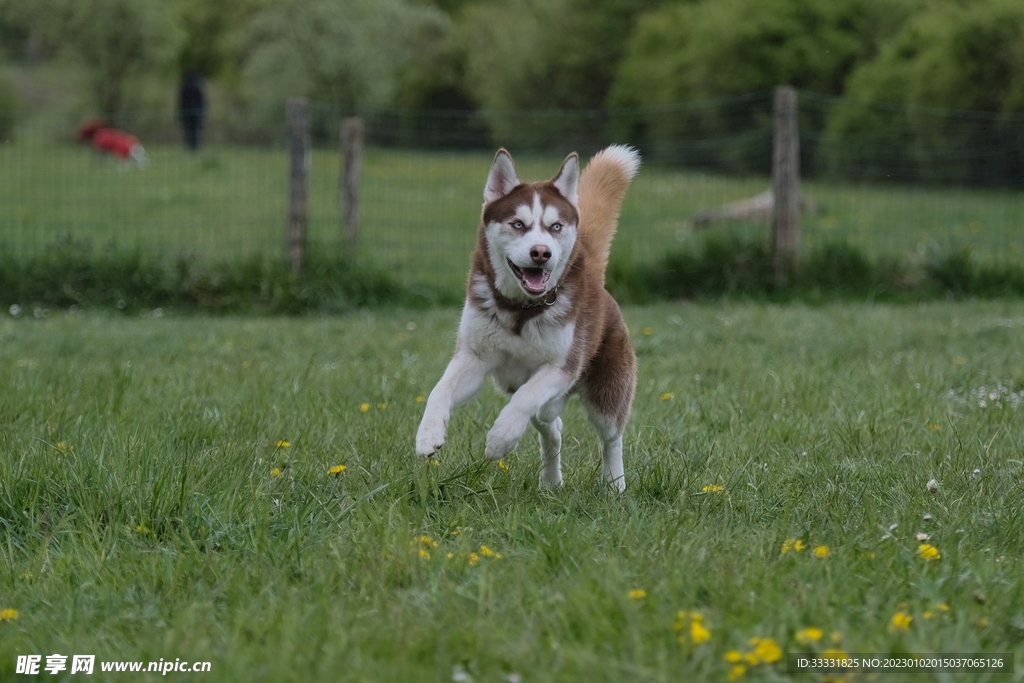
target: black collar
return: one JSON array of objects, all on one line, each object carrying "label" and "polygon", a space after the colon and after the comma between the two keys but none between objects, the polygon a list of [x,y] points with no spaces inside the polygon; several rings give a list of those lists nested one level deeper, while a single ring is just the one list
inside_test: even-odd
[{"label": "black collar", "polygon": [[531,309],[542,305],[546,306],[550,306],[554,304],[556,300],[559,286],[557,284],[542,298],[526,302],[521,305],[521,309]]}]

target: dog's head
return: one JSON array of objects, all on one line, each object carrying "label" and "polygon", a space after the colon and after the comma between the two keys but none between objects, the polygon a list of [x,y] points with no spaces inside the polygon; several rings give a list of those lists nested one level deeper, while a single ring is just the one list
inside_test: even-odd
[{"label": "dog's head", "polygon": [[518,179],[512,157],[502,148],[497,154],[489,173],[484,191],[483,221],[488,256],[495,275],[495,286],[508,299],[523,301],[544,297],[556,287],[565,270],[575,243],[579,218],[577,190],[579,175],[579,161],[575,153],[569,155],[554,178],[546,182],[523,183]]},{"label": "dog's head", "polygon": [[78,142],[87,142],[91,140],[99,130],[107,126],[106,122],[102,119],[95,118],[85,121],[79,128],[77,132],[77,138]]}]

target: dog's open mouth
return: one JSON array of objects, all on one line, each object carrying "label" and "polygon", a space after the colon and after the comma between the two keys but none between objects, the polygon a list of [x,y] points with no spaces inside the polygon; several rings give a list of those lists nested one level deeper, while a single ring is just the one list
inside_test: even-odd
[{"label": "dog's open mouth", "polygon": [[509,266],[512,272],[520,281],[522,287],[527,293],[535,295],[544,293],[546,289],[548,280],[550,275],[550,271],[540,268],[521,268],[517,266],[509,260],[507,260]]}]

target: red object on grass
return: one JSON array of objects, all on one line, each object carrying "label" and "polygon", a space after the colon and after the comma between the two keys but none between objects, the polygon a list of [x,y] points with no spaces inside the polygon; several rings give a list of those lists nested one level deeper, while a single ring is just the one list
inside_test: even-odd
[{"label": "red object on grass", "polygon": [[140,142],[136,137],[128,133],[113,128],[107,127],[103,121],[98,119],[88,121],[81,126],[78,131],[78,138],[82,143],[90,139],[94,148],[102,152],[106,152],[123,159],[130,157],[132,148]]},{"label": "red object on grass", "polygon": [[130,156],[132,148],[138,144],[138,139],[134,136],[119,130],[108,128],[101,128],[92,136],[92,144],[97,150],[108,152],[120,158],[126,158]]}]

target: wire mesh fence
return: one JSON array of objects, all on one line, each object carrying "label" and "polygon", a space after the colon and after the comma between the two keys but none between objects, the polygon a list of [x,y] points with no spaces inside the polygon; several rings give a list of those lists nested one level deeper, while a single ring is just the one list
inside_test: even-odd
[{"label": "wire mesh fence", "polygon": [[[632,110],[533,112],[414,112],[384,109],[353,111],[322,103],[310,107],[312,141],[308,238],[312,247],[388,268],[409,286],[460,287],[475,239],[484,182],[495,147],[504,145],[515,156],[522,179],[552,177],[565,154],[578,150],[584,157],[614,141],[638,145],[647,163],[626,198],[613,259],[643,264],[672,251],[695,248],[703,235],[693,218],[721,206],[759,195],[770,187],[772,132],[771,92],[733,98]],[[288,209],[288,157],[283,103],[209,112],[199,152],[186,151],[179,126],[170,112],[125,113],[110,124],[134,134],[146,149],[150,163],[144,168],[102,155],[75,140],[81,121],[39,117],[18,123],[12,141],[0,145],[0,244],[11,259],[42,253],[56,243],[71,242],[86,250],[131,249],[159,258],[230,260],[258,254],[284,257]],[[968,248],[978,261],[1024,262],[1024,116],[907,108],[799,93],[803,193],[809,200],[801,225],[803,249],[838,242],[854,245],[870,257],[921,258]],[[339,123],[354,114],[366,121],[358,235],[354,251],[344,237],[340,191]],[[766,237],[765,214],[754,211],[744,218],[728,218],[708,229]]]}]

